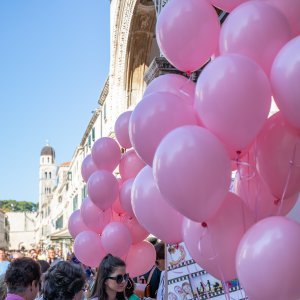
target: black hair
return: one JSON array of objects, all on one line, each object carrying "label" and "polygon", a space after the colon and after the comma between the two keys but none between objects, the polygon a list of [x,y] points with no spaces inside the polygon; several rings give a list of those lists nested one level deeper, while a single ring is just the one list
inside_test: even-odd
[{"label": "black hair", "polygon": [[47,271],[50,267],[50,265],[47,261],[43,260],[37,260],[38,264],[39,264],[41,269],[41,273],[46,273]]},{"label": "black hair", "polygon": [[[106,292],[106,287],[105,283],[107,279],[114,271],[117,267],[124,267],[126,266],[125,262],[121,259],[110,254],[109,254],[104,257],[99,266],[99,267],[93,288],[91,294],[91,298],[97,297],[98,299],[105,300],[109,297],[108,296]],[[124,300],[126,299],[124,293],[117,293],[116,299],[120,300]]]},{"label": "black hair", "polygon": [[82,290],[84,286],[85,282],[85,276],[82,269],[80,267],[65,261],[61,261],[49,268],[49,269],[45,275],[43,284],[42,293],[44,300],[72,300],[76,294]]},{"label": "black hair", "polygon": [[165,244],[161,242],[157,243],[154,247],[156,252],[156,260],[163,259],[165,259]]},{"label": "black hair", "polygon": [[129,298],[132,294],[133,296],[134,292],[135,286],[133,281],[129,276],[128,280],[125,290],[126,297]]},{"label": "black hair", "polygon": [[25,257],[23,258],[19,258],[13,261],[9,266],[6,272],[5,276],[5,280],[9,293],[21,293],[25,291],[27,287],[35,281],[36,286],[39,284],[41,275],[40,267],[37,262],[30,258]]}]

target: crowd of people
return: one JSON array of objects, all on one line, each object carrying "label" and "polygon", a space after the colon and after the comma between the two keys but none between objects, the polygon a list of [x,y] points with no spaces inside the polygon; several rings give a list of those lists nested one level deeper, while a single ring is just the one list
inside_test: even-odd
[{"label": "crowd of people", "polygon": [[108,254],[103,259],[98,268],[93,269],[80,263],[74,255],[70,255],[67,260],[63,260],[53,249],[49,249],[46,259],[39,259],[38,252],[33,249],[27,253],[27,256],[20,252],[7,254],[4,249],[0,249],[0,300],[81,300],[85,299],[96,300],[111,300],[164,299],[164,255],[165,251],[164,244],[159,242],[155,244],[156,254],[157,252],[155,264],[149,272],[137,278],[130,278],[126,270],[126,264],[121,258]]}]

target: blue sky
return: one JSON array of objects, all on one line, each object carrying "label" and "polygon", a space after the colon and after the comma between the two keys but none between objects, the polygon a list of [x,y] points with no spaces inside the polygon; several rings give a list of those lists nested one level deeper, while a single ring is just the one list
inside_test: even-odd
[{"label": "blue sky", "polygon": [[71,160],[75,148],[80,142],[86,127],[92,115],[91,112],[96,108],[99,95],[108,74],[109,64],[109,0],[54,0],[50,1],[32,0],[0,0],[0,136],[1,140],[0,155],[0,199],[12,199],[38,202],[38,177],[40,152],[47,139],[56,151],[56,162],[60,163]]}]

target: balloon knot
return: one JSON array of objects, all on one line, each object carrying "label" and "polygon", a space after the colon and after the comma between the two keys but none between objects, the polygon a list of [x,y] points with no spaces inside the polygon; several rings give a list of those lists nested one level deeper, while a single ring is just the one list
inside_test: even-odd
[{"label": "balloon knot", "polygon": [[206,222],[203,222],[201,223],[202,227],[207,228],[207,226],[208,226]]},{"label": "balloon knot", "polygon": [[281,199],[274,199],[274,204],[277,205],[280,203]]}]

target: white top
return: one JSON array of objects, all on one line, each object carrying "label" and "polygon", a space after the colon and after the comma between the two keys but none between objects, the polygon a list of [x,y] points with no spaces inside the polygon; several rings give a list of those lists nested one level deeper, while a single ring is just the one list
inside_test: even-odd
[{"label": "white top", "polygon": [[165,271],[162,271],[161,273],[159,285],[157,292],[157,296],[156,299],[159,300],[164,300],[165,286]]}]

